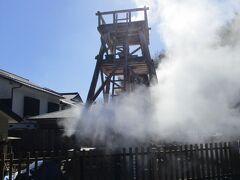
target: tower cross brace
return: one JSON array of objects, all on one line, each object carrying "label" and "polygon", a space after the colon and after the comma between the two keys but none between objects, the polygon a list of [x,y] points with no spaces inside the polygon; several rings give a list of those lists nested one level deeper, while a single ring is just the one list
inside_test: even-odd
[{"label": "tower cross brace", "polygon": [[101,36],[101,44],[99,52],[96,58],[96,64],[87,98],[87,103],[93,103],[102,92],[104,101],[106,102],[124,92],[129,92],[134,90],[139,85],[144,85],[148,86],[153,82],[157,82],[157,78],[154,64],[149,51],[149,32],[147,12],[150,8],[145,7],[141,8],[123,10],[104,12],[97,12],[98,20],[98,30]]}]

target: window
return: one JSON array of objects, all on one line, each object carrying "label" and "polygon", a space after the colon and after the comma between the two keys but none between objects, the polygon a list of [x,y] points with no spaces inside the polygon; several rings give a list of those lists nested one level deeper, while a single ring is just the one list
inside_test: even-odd
[{"label": "window", "polygon": [[48,112],[51,113],[49,112],[54,112],[59,110],[59,104],[54,103],[50,102],[48,102]]},{"label": "window", "polygon": [[0,99],[0,105],[1,105],[9,109],[12,109],[12,99],[8,98],[9,99]]},{"label": "window", "polygon": [[24,117],[27,116],[32,116],[39,115],[40,105],[40,100],[34,98],[28,97],[24,97]]}]

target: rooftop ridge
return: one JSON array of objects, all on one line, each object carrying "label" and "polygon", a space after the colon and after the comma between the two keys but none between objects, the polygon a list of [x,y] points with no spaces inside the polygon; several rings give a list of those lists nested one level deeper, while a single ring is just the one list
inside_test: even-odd
[{"label": "rooftop ridge", "polygon": [[77,92],[67,92],[65,93],[59,93],[59,94],[63,95],[67,95],[80,94]]},{"label": "rooftop ridge", "polygon": [[10,75],[15,76],[22,79],[26,81],[29,81],[30,83],[30,80],[21,76],[15,74],[2,69],[0,69],[0,73],[4,73],[4,75]]},{"label": "rooftop ridge", "polygon": [[63,98],[61,94],[55,91],[48,88],[43,87],[34,83],[27,79],[22,77],[9,72],[4,70],[0,69],[0,76],[7,79],[14,81],[28,87],[33,88],[40,91],[47,93]]}]

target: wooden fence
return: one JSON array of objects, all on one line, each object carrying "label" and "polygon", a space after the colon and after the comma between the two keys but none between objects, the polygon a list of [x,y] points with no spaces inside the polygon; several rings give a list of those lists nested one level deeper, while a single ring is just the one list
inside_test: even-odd
[{"label": "wooden fence", "polygon": [[105,152],[97,150],[91,151],[80,151],[76,150],[72,151],[46,152],[25,153],[14,156],[14,154],[2,154],[0,166],[1,178],[7,173],[11,175],[15,171],[21,172],[19,171],[24,168],[29,172],[29,163],[35,163],[35,169],[39,160],[47,161],[49,160],[57,162],[61,164],[61,169],[64,174],[66,179],[87,180],[188,180],[192,179],[201,180],[205,179],[212,180],[221,180],[225,179],[240,180],[240,163],[239,142],[226,142],[224,143],[212,143],[196,145],[164,145],[153,147],[143,148],[125,148],[120,152]]}]

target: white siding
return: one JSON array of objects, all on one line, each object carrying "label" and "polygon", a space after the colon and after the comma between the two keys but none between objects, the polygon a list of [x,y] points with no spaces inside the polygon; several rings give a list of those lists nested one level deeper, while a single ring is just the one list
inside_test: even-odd
[{"label": "white siding", "polygon": [[48,99],[44,98],[43,97],[40,101],[40,114],[46,113],[48,110]]},{"label": "white siding", "polygon": [[12,111],[19,115],[21,117],[23,117],[24,101],[24,96],[21,92],[17,91],[20,89],[15,89],[13,94],[13,98]]},{"label": "white siding", "polygon": [[7,98],[11,98],[11,89],[13,85],[12,84],[11,85],[9,81],[2,78],[0,78],[0,99]]}]

